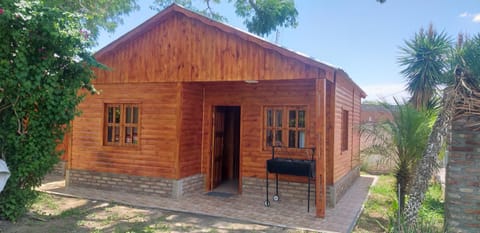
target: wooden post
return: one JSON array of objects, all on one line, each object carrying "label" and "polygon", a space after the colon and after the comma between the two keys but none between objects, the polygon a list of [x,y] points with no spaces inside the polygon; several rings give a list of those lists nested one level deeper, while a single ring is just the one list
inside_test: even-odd
[{"label": "wooden post", "polygon": [[315,84],[315,117],[316,125],[315,129],[316,141],[315,145],[316,147],[316,182],[316,216],[323,218],[325,217],[326,203],[326,135],[326,78],[316,79]]}]

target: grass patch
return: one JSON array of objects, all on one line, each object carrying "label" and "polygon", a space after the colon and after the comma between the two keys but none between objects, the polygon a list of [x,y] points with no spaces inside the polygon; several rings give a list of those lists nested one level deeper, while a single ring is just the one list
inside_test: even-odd
[{"label": "grass patch", "polygon": [[85,211],[78,208],[72,208],[61,212],[59,215],[60,218],[70,218],[70,217],[74,218],[79,217],[84,215]]},{"label": "grass patch", "polygon": [[52,196],[45,193],[43,193],[39,192],[37,197],[35,201],[34,202],[34,207],[37,206],[45,208],[45,207],[52,210],[56,210],[59,209],[59,206],[56,201]]},{"label": "grass patch", "polygon": [[[395,182],[395,178],[391,175],[381,175],[376,184],[370,188],[370,194],[355,228],[354,232],[391,232],[391,222],[390,218],[394,216],[394,212],[397,205],[394,186]],[[440,184],[433,184],[429,189],[423,204],[419,212],[419,222],[420,228],[418,232],[424,232],[427,228],[429,232],[442,232],[443,228],[444,208],[444,201],[443,192]]]}]

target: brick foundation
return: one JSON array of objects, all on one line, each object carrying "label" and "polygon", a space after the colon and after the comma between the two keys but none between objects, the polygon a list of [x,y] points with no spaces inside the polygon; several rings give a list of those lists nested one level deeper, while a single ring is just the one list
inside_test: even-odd
[{"label": "brick foundation", "polygon": [[172,197],[176,198],[192,192],[203,190],[203,184],[204,180],[203,175],[199,174],[178,180],[162,178],[133,176],[121,174],[105,173],[80,170],[67,170],[67,186],[78,186],[109,190],[113,190],[136,193],[151,194],[163,197]]},{"label": "brick foundation", "polygon": [[200,174],[199,174],[177,180],[173,182],[174,186],[172,197],[188,196],[190,194],[204,191],[204,175]]},{"label": "brick foundation", "polygon": [[[327,206],[333,208],[335,205],[341,198],[352,184],[356,181],[360,174],[360,167],[358,166],[352,170],[333,185],[328,185],[326,190],[327,200]],[[283,181],[279,181],[279,195],[281,199],[286,199],[289,201],[306,203],[307,199],[308,184],[304,183]],[[266,186],[265,179],[262,179],[247,177],[242,178],[242,195],[265,195],[266,191]],[[269,179],[269,198],[270,200],[275,193],[275,179]],[[315,184],[312,180],[311,187],[311,202],[313,203],[315,199]]]},{"label": "brick foundation", "polygon": [[480,122],[480,117],[473,117],[469,118],[463,117],[452,122],[452,138],[446,171],[445,209],[445,228],[446,232],[480,232],[480,132],[469,129],[465,125],[474,122]]},{"label": "brick foundation", "polygon": [[51,174],[64,176],[65,174],[65,170],[66,162],[61,160],[56,164],[55,164],[51,172],[49,173]]},{"label": "brick foundation", "polygon": [[356,180],[360,175],[360,166],[358,166],[354,168],[347,174],[340,179],[335,182],[334,185],[328,185],[327,188],[327,205],[330,207],[335,207],[336,203],[339,201],[349,188]]},{"label": "brick foundation", "polygon": [[[289,200],[287,201],[306,203],[308,198],[307,195],[308,185],[309,184],[305,183],[282,181],[279,180],[279,195],[281,200]],[[248,177],[242,177],[242,195],[253,195],[257,196],[266,194],[266,186],[265,179],[261,179]],[[275,179],[269,179],[269,198],[270,200],[275,193]],[[315,184],[313,180],[311,181],[310,198],[311,203],[314,203],[315,197]]]}]

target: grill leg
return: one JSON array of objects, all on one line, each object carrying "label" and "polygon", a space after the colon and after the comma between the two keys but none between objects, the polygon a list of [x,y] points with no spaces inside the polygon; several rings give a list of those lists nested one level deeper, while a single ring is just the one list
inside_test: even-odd
[{"label": "grill leg", "polygon": [[279,196],[278,195],[278,173],[276,173],[276,191],[275,195]]},{"label": "grill leg", "polygon": [[308,192],[307,196],[308,194],[308,198],[307,205],[308,205],[307,208],[307,212],[309,212],[310,202],[310,175],[308,178]]},{"label": "grill leg", "polygon": [[278,173],[276,173],[276,192],[274,196],[273,195],[273,200],[275,201],[279,201],[278,188]]},{"label": "grill leg", "polygon": [[266,207],[269,207],[270,206],[270,202],[268,198],[268,190],[269,184],[268,175],[268,171],[266,168],[266,199],[264,203],[265,208]]}]

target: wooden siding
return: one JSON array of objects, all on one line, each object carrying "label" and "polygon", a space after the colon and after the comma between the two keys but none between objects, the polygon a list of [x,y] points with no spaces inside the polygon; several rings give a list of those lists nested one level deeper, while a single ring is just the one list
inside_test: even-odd
[{"label": "wooden siding", "polygon": [[[101,95],[89,96],[79,107],[82,111],[82,115],[76,118],[73,125],[72,154],[70,168],[75,169],[143,176],[174,178],[176,171],[174,166],[177,156],[177,93],[177,87],[175,83],[165,83],[163,84],[138,84],[96,85],[97,89],[101,90]],[[140,141],[138,146],[103,146],[104,107],[105,103],[138,103],[140,107]]]},{"label": "wooden siding", "polygon": [[[203,139],[204,143],[203,152],[203,173],[210,174],[211,148],[212,111],[214,106],[240,106],[241,110],[240,173],[240,177],[250,177],[265,178],[265,161],[271,157],[271,150],[263,150],[263,128],[264,106],[270,106],[274,105],[283,106],[289,106],[302,105],[307,107],[307,116],[306,147],[311,147],[315,146],[315,138],[314,129],[315,125],[314,90],[315,89],[314,80],[299,80],[297,81],[267,81],[256,84],[247,84],[242,82],[230,83],[212,83],[205,87],[205,111],[204,132]],[[278,153],[277,156],[306,159],[305,155],[300,152],[291,151],[290,153]],[[297,177],[296,180],[305,180]],[[207,180],[207,187],[210,185]]]},{"label": "wooden siding", "polygon": [[326,86],[326,132],[327,134],[325,138],[326,142],[326,183],[329,185],[333,185],[334,181],[333,179],[334,170],[335,134],[335,113],[336,115],[335,106],[335,84],[327,81]]},{"label": "wooden siding", "polygon": [[354,89],[354,93],[352,102],[353,102],[352,124],[352,161],[351,166],[352,168],[357,166],[361,164],[360,159],[360,134],[361,112],[361,94],[358,90]]},{"label": "wooden siding", "polygon": [[[333,177],[329,177],[333,179],[333,183],[348,173],[359,161],[355,159],[359,156],[359,141],[358,128],[360,117],[360,97],[361,93],[355,94],[355,90],[358,90],[348,78],[341,72],[336,74],[335,93],[335,121],[333,135],[334,140],[333,167]],[[341,144],[342,137],[341,133],[342,117],[342,111],[344,110],[348,111],[348,149],[342,151]]]},{"label": "wooden siding", "polygon": [[180,173],[178,178],[186,177],[197,174],[201,172],[201,158],[202,136],[203,99],[203,89],[201,84],[197,83],[184,83],[182,87],[182,101],[181,107],[182,113],[180,130],[179,157],[179,171]]},{"label": "wooden siding", "polygon": [[316,173],[315,181],[316,187],[315,191],[316,215],[318,217],[325,217],[326,207],[326,177],[327,173],[326,160],[327,151],[326,146],[326,138],[328,135],[326,128],[327,121],[326,119],[327,115],[326,111],[327,105],[327,85],[325,79],[315,80],[315,136],[315,147],[317,148],[316,157],[316,168],[315,175]]},{"label": "wooden siding", "polygon": [[60,160],[63,161],[68,161],[68,157],[70,153],[71,145],[70,146],[71,140],[71,134],[70,132],[66,132],[64,136],[64,138],[61,142],[57,144],[56,151],[62,152],[62,154],[60,156]]},{"label": "wooden siding", "polygon": [[94,83],[137,83],[183,81],[226,81],[249,80],[280,80],[325,78],[328,73],[324,70],[284,55],[276,50],[266,49],[258,44],[206,24],[199,20],[188,17],[181,13],[175,11],[170,17],[166,17],[143,31],[134,35],[131,39],[119,44],[113,49],[96,55],[98,60],[111,68],[111,71],[97,70],[98,78]]}]

